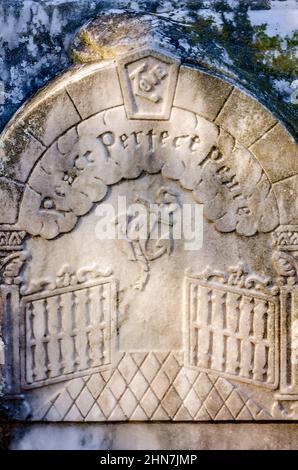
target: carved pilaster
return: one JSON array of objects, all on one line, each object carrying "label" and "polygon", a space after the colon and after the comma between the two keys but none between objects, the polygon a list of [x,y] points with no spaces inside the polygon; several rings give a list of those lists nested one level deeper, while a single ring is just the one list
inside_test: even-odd
[{"label": "carved pilaster", "polygon": [[292,286],[297,284],[298,262],[298,226],[292,225],[287,225],[285,226],[279,226],[273,234],[273,245],[275,249],[273,255],[273,261],[275,269],[279,276],[279,283],[283,285],[288,285]]},{"label": "carved pilaster", "polygon": [[[0,391],[2,387],[5,392],[5,400],[1,398],[0,412],[1,416],[9,417],[12,409],[17,410],[23,409],[22,398],[20,394],[19,349],[19,315],[20,301],[19,286],[21,282],[20,273],[25,262],[28,258],[28,254],[24,249],[23,243],[26,235],[25,231],[0,231],[0,324],[1,328],[0,333],[0,354],[1,380]],[[18,417],[24,413],[17,411]],[[14,337],[14,342],[8,339]],[[16,402],[20,403],[16,406]]]},{"label": "carved pilaster", "polygon": [[281,353],[280,370],[280,393],[277,398],[280,400],[296,400],[298,397],[298,226],[279,226],[273,236],[273,245],[275,248],[273,255],[273,263],[278,276],[278,280],[281,289],[280,334],[280,349]]},{"label": "carved pilaster", "polygon": [[23,231],[0,231],[0,284],[11,285],[19,285],[20,281],[19,274],[28,256],[26,252],[23,251],[23,241],[27,233]]}]

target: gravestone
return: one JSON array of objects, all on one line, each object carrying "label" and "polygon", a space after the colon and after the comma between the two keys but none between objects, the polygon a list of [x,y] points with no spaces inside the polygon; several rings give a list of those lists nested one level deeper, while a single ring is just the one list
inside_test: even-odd
[{"label": "gravestone", "polygon": [[[150,20],[146,16],[113,14],[100,18],[81,30],[74,44],[73,55],[86,63],[68,70],[21,108],[2,134],[0,190],[1,335],[2,413],[7,419],[35,422],[85,422],[164,421],[173,422],[254,421],[298,420],[298,157],[296,144],[281,122],[254,98],[233,84],[207,71],[183,65],[165,41],[153,38]],[[155,239],[147,225],[144,238],[136,230],[144,227],[145,221],[131,210],[135,206],[144,208],[145,218],[153,207],[162,215],[154,221],[160,233]],[[118,209],[108,222],[124,236],[102,238],[100,231],[104,211],[111,207]],[[182,237],[167,236],[174,228],[173,220],[185,220]],[[85,44],[96,43],[96,61],[84,51]],[[128,210],[119,211],[119,202],[124,201]],[[193,244],[184,232],[196,236]]]}]

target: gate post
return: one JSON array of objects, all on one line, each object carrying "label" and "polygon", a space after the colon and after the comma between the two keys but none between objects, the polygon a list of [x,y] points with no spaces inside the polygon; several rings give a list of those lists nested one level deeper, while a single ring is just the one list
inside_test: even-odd
[{"label": "gate post", "polygon": [[284,400],[298,400],[298,287],[292,288],[286,286],[281,288],[281,304],[280,341],[280,392],[278,398]]},{"label": "gate post", "polygon": [[293,401],[298,399],[298,239],[297,235],[298,231],[298,226],[290,225],[278,227],[274,235],[274,244],[278,250],[274,253],[273,258],[276,270],[280,276],[280,357],[280,386],[279,391],[276,397],[279,401]]},{"label": "gate post", "polygon": [[28,414],[27,406],[21,393],[20,378],[20,362],[19,358],[20,350],[20,333],[19,329],[20,325],[20,284],[21,280],[19,275],[24,263],[28,257],[27,253],[23,249],[23,241],[27,232],[19,231],[6,231],[0,233],[0,338],[1,342],[0,367],[0,392],[4,392],[4,397],[0,397],[0,418],[4,419],[13,417],[19,419]]}]

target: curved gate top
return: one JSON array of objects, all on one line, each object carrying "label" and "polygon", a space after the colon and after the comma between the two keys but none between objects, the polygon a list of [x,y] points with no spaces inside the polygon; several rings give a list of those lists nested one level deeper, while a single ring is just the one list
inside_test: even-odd
[{"label": "curved gate top", "polygon": [[[252,97],[234,85],[208,72],[181,64],[175,54],[150,40],[150,21],[145,17],[141,34],[133,14],[124,18],[115,14],[91,23],[79,33],[74,54],[88,61],[78,42],[91,32],[97,34],[99,60],[72,68],[44,89],[19,111],[2,134],[0,152],[0,184],[1,364],[4,408],[11,417],[41,421],[84,421],[167,420],[184,421],[297,419],[298,381],[298,292],[297,287],[298,223],[298,147],[281,122]],[[106,24],[117,26],[117,38],[107,32]]]}]

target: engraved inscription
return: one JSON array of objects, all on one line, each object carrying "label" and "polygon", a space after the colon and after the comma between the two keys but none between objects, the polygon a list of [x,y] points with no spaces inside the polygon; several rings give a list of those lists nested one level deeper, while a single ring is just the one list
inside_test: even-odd
[{"label": "engraved inscription", "polygon": [[129,77],[134,83],[133,91],[136,96],[142,97],[155,103],[157,103],[163,99],[161,95],[157,91],[161,83],[168,75],[164,64],[160,64],[156,63],[150,67],[148,59],[135,68],[131,73],[130,71]]},{"label": "engraved inscription", "polygon": [[128,118],[133,119],[168,119],[169,117],[175,90],[178,68],[178,63],[176,59],[172,59],[156,53],[139,52],[119,61],[118,66],[123,95]]},{"label": "engraved inscription", "polygon": [[[139,121],[127,121],[123,107],[103,112],[85,121],[59,138],[45,153],[34,169],[26,186],[22,201],[19,219],[20,226],[33,235],[40,235],[49,239],[54,238],[60,233],[71,231],[76,223],[77,218],[87,213],[95,202],[101,201],[107,194],[108,186],[118,183],[122,178],[131,179],[139,177],[143,171],[152,174],[161,172],[164,177],[173,180],[178,180],[183,188],[193,191],[194,200],[203,204],[206,217],[215,224],[216,229],[221,232],[236,232],[245,236],[252,236],[258,232],[264,233],[272,231],[279,224],[279,215],[276,200],[269,181],[262,169],[249,151],[236,143],[233,137],[210,122],[192,113],[173,108],[171,121],[164,123],[162,127],[156,123]],[[114,124],[120,120],[121,126]],[[175,127],[179,125],[179,133]]]},{"label": "engraved inscription", "polygon": [[279,218],[276,200],[271,186],[266,176],[259,165],[255,161],[250,152],[237,144],[232,136],[221,129],[217,145],[208,156],[193,172],[192,178],[197,180],[194,192],[195,198],[204,205],[208,218],[214,222],[217,229],[222,232],[229,232],[236,230],[240,235],[251,236],[258,232],[270,232],[279,224]]},{"label": "engraved inscription", "polygon": [[243,194],[241,190],[241,186],[238,180],[236,175],[233,171],[225,162],[224,155],[220,153],[218,149],[214,149],[208,156],[206,160],[210,159],[210,161],[215,163],[215,175],[218,180],[222,185],[225,188],[230,192],[232,199],[237,200],[238,202],[238,206],[236,210],[236,214],[239,215],[250,214],[251,212],[249,208],[247,199]]}]

